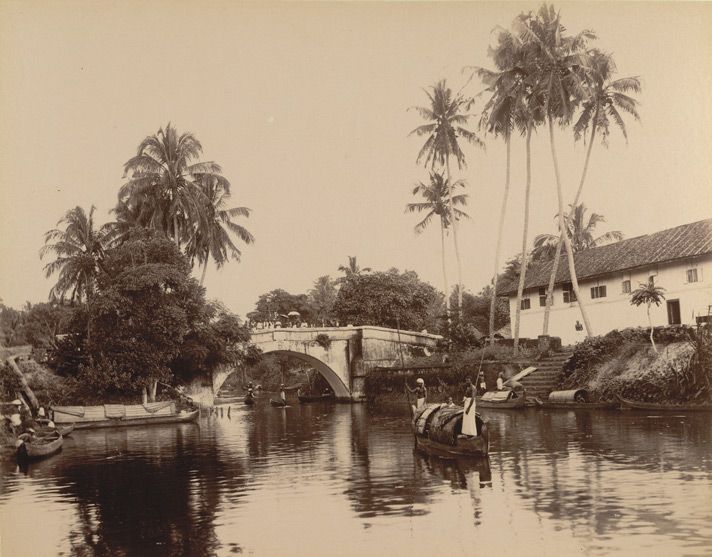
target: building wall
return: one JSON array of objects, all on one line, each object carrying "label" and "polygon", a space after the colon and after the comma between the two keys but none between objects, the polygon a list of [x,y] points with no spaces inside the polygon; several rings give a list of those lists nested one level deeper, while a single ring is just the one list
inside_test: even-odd
[{"label": "building wall", "polygon": [[[655,276],[655,285],[665,288],[665,300],[659,307],[651,306],[651,317],[654,326],[668,324],[667,300],[679,300],[681,323],[695,325],[695,316],[707,314],[712,303],[712,255],[702,257],[607,275],[597,280],[582,280],[579,284],[580,293],[585,303],[594,334],[601,335],[615,329],[638,326],[649,327],[645,306],[635,307],[630,304],[630,295],[622,290],[623,280],[630,280],[632,291],[642,283],[647,282],[649,276]],[[583,324],[577,303],[564,303],[562,286],[558,286],[554,292],[554,302],[550,313],[549,335],[561,337],[563,344],[572,344],[583,340],[586,335],[585,329],[580,331],[575,330],[577,321]],[[531,308],[521,310],[520,338],[535,338],[542,333],[544,310],[540,303],[538,290],[529,290],[524,293],[530,300]],[[591,287],[606,285],[606,297],[591,299]],[[698,282],[687,283],[687,269],[697,268]],[[511,316],[516,314],[516,295],[509,297]]]}]

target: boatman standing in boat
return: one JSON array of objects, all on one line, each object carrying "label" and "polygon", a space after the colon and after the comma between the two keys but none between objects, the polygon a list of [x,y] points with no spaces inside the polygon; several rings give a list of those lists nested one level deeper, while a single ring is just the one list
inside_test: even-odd
[{"label": "boatman standing in boat", "polygon": [[472,378],[468,378],[468,382],[467,391],[463,402],[464,412],[462,426],[462,435],[477,436],[476,417],[476,402],[477,386],[473,383]]},{"label": "boatman standing in boat", "polygon": [[280,400],[282,401],[283,405],[286,405],[286,397],[285,386],[284,384],[280,384],[280,391],[279,396],[280,394]]},{"label": "boatman standing in boat", "polygon": [[406,387],[411,393],[415,393],[416,399],[416,409],[423,408],[426,402],[427,392],[423,378],[419,378],[415,381],[417,385],[415,389],[411,389],[406,383]]}]

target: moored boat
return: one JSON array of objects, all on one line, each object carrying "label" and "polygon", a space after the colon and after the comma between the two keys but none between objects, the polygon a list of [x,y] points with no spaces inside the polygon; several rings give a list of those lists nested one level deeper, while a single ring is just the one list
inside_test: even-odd
[{"label": "moored boat", "polygon": [[430,454],[443,457],[469,456],[486,457],[489,451],[489,434],[486,422],[477,414],[476,419],[478,436],[467,436],[461,434],[464,409],[460,407],[449,407],[443,404],[431,404],[415,410],[412,422],[417,448]]},{"label": "moored boat", "polygon": [[708,411],[712,411],[712,404],[706,403],[673,404],[663,403],[654,403],[635,401],[618,396],[618,398],[623,408],[627,409],[655,411],[674,412],[687,412]]},{"label": "moored boat", "polygon": [[542,401],[535,397],[536,405],[543,408],[552,409],[612,409],[618,406],[616,402],[605,401],[591,402],[588,391],[580,388],[581,389],[574,389],[551,392],[547,401]]},{"label": "moored boat", "polygon": [[512,409],[523,408],[526,403],[526,398],[524,394],[516,393],[513,391],[508,390],[506,391],[495,391],[485,392],[482,396],[477,398],[476,404],[478,408],[499,409]]},{"label": "moored boat", "polygon": [[52,408],[53,420],[58,428],[72,424],[78,429],[135,426],[139,426],[155,424],[182,423],[195,421],[199,416],[199,410],[195,409],[178,411],[174,401],[161,402],[133,405],[118,405],[110,404],[94,406],[57,406]]},{"label": "moored boat", "polygon": [[18,460],[38,460],[53,455],[61,450],[63,442],[63,437],[57,430],[51,434],[40,436],[35,436],[30,439],[22,439],[23,436],[20,437],[21,443],[17,449],[17,456]]}]

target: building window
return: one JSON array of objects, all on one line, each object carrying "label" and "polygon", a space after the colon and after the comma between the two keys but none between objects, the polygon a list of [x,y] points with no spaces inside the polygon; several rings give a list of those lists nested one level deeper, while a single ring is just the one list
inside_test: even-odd
[{"label": "building window", "polygon": [[576,302],[576,297],[571,283],[563,285],[563,295],[564,303],[572,303]]},{"label": "building window", "polygon": [[[539,299],[540,307],[546,307],[547,289],[546,287],[542,287],[540,288],[539,289]],[[553,304],[553,296],[552,298],[552,306]]]},{"label": "building window", "polygon": [[688,269],[686,273],[687,275],[687,282],[690,283],[698,282],[699,278],[698,277],[698,271],[697,267],[692,269]]},{"label": "building window", "polygon": [[631,293],[631,281],[629,280],[626,280],[622,281],[622,292],[623,294],[627,294]]},{"label": "building window", "polygon": [[521,300],[521,304],[520,306],[522,310],[525,310],[530,309],[531,305],[531,300],[528,298],[524,298]]},{"label": "building window", "polygon": [[591,288],[591,298],[593,299],[606,297],[606,287],[607,286],[604,285],[600,286],[596,286]]}]

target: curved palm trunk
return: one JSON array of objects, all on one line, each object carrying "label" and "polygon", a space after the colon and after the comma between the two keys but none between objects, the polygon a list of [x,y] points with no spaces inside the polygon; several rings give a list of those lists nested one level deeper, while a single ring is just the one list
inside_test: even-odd
[{"label": "curved palm trunk", "polygon": [[442,266],[444,282],[445,292],[445,298],[447,318],[448,322],[450,321],[450,305],[449,284],[447,275],[446,262],[445,239],[445,227],[441,216],[440,222],[441,228],[441,239],[442,261]]},{"label": "curved palm trunk", "polygon": [[510,184],[510,137],[506,138],[506,169],[505,184],[499,220],[494,267],[492,294],[490,304],[489,327],[489,341],[490,345],[494,345],[494,324],[499,266],[499,260],[501,252],[501,245],[502,237]]},{"label": "curved palm trunk", "polygon": [[586,331],[588,336],[593,336],[593,331],[591,327],[585,307],[580,295],[578,282],[575,269],[574,257],[569,237],[566,231],[566,226],[564,216],[562,189],[554,138],[553,123],[551,116],[549,116],[548,121],[550,144],[555,173],[559,211],[559,221],[560,235],[563,239],[567,255],[572,288],[577,300]]},{"label": "curved palm trunk", "polygon": [[206,274],[208,264],[208,260],[207,257],[204,263],[203,268],[203,269],[200,281],[200,286],[203,286],[204,281]]},{"label": "curved palm trunk", "polygon": [[[543,328],[542,335],[548,335],[548,331],[550,312],[553,301],[553,292],[555,284],[555,280],[558,270],[561,252],[562,236],[560,235],[557,244],[551,273],[547,290],[546,304],[544,316]],[[586,176],[597,128],[598,107],[594,115],[591,136],[578,189],[568,216],[570,220],[579,201]]]},{"label": "curved palm trunk", "polygon": [[518,356],[520,319],[521,313],[521,303],[525,281],[528,259],[528,250],[527,250],[531,180],[531,126],[527,128],[526,147],[526,177],[525,198],[524,219],[522,239],[522,250],[517,297],[514,329],[513,336],[513,352],[514,356]]},{"label": "curved palm trunk", "polygon": [[446,165],[448,184],[448,191],[450,211],[452,223],[453,237],[457,265],[458,281],[458,312],[461,314],[463,293],[462,288],[461,263],[458,241],[458,235],[457,231],[458,225],[458,221],[455,214],[452,193],[452,182],[450,170],[449,157],[446,160]]},{"label": "curved palm trunk", "polygon": [[647,306],[647,314],[649,322],[650,328],[650,339],[654,352],[656,353],[658,352],[654,341],[652,320],[650,314],[650,303],[648,303]]}]

